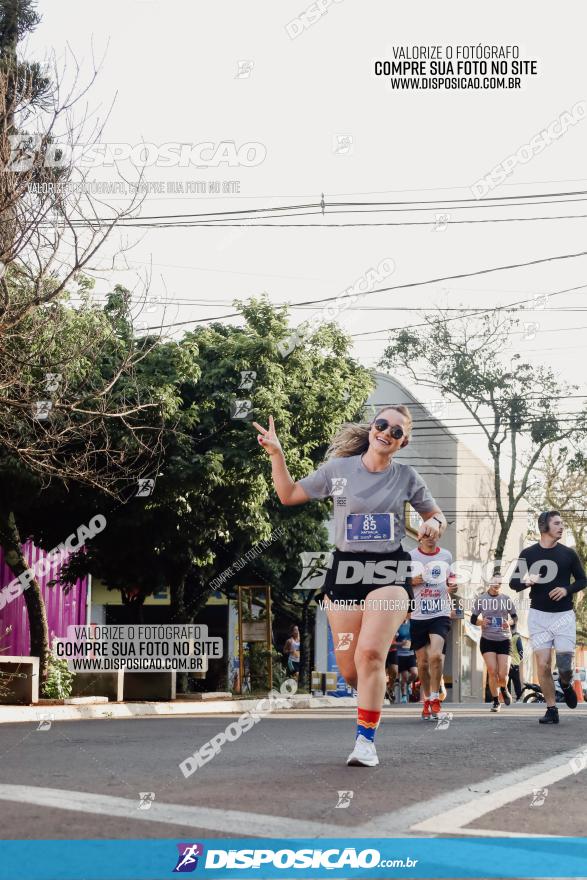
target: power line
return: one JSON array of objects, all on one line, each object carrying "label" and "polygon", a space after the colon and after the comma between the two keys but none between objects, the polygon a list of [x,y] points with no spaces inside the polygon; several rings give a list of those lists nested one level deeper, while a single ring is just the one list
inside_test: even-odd
[{"label": "power line", "polygon": [[[478,424],[471,416],[453,417],[442,419],[431,415],[430,417],[416,418],[412,420],[414,425],[419,425],[418,431],[435,429],[436,426],[430,424],[430,418],[435,419],[447,427],[460,428],[476,427]],[[579,420],[584,414],[580,411],[577,412],[565,411],[556,414],[557,421],[562,423]],[[537,416],[523,420],[525,425],[539,424],[544,420],[542,416]],[[493,421],[486,422],[482,419],[482,424],[486,427],[493,427]],[[459,422],[465,422],[465,424],[459,424]]]},{"label": "power line", "polygon": [[[519,199],[557,199],[561,197],[560,201],[566,201],[565,197],[571,197],[578,196],[578,199],[569,199],[580,201],[587,195],[587,190],[563,191],[547,193],[496,196],[479,199],[474,197],[460,198],[452,198],[433,200],[412,200],[381,202],[368,201],[360,202],[325,202],[326,206],[400,206],[433,204],[434,205],[443,205],[448,203],[465,205],[470,204],[474,207],[484,205],[491,207],[490,202],[511,202],[516,205],[520,204]],[[534,204],[537,202],[528,202],[527,204]],[[539,204],[548,202],[539,201]]]},{"label": "power line", "polygon": [[[462,206],[454,209],[462,210],[466,208],[479,209],[503,207],[533,206],[539,204],[554,204],[584,201],[587,196],[587,190],[573,190],[542,193],[496,196],[479,199],[474,197],[460,198],[400,200],[382,202],[374,201],[324,201],[229,210],[140,216],[133,218],[122,217],[119,221],[121,225],[133,220],[149,221],[156,220],[192,220],[200,218],[228,218],[235,215],[264,214],[282,216],[277,212],[314,210],[325,216],[330,208],[352,209],[357,208],[372,208],[376,211],[393,211],[430,210],[437,209],[423,206]],[[92,222],[114,222],[120,218],[114,217],[95,217]],[[71,220],[74,225],[86,225],[86,220]],[[522,201],[528,198],[532,201]]]},{"label": "power line", "polygon": [[[466,273],[442,276],[421,281],[407,282],[360,293],[361,298],[375,294],[408,289],[453,280],[489,274],[496,272],[532,266],[550,262],[562,261],[587,256],[587,251],[571,254],[565,254],[542,258],[524,262],[488,268]],[[222,320],[231,317],[243,317],[239,311],[223,315],[199,319],[195,319],[143,328],[147,330],[163,327],[181,326],[186,324]],[[347,295],[338,295],[300,302],[296,305],[310,305],[338,301],[343,302],[351,296]],[[587,287],[584,283],[578,286],[555,292],[547,295],[553,296]],[[536,297],[532,297],[509,305],[517,305],[532,301]],[[486,311],[496,311],[504,306],[486,309]],[[377,330],[369,332],[381,332],[382,327]],[[351,334],[351,336],[365,335],[367,334]],[[386,330],[403,328],[382,328]]]},{"label": "power line", "polygon": [[[587,326],[581,325],[582,326],[577,326],[554,328],[537,328],[532,331],[534,334],[546,332],[546,333],[563,332],[563,331],[570,332],[580,330],[587,329]],[[410,329],[423,326],[430,326],[427,322],[420,324],[410,325],[394,328],[396,330]],[[518,335],[528,333],[524,330],[513,330],[511,335]],[[368,335],[372,331],[366,331],[365,334],[359,333],[350,335],[354,338],[363,335]],[[379,340],[384,340],[387,338],[382,336]],[[391,331],[393,328],[387,328]],[[449,320],[456,320],[454,319],[446,319]]]},{"label": "power line", "polygon": [[[445,323],[448,321],[457,320],[467,317],[472,317],[479,313],[485,313],[498,310],[523,312],[523,309],[518,310],[511,308],[496,307],[493,309],[481,309],[476,312],[469,313],[449,319],[435,319],[435,322],[440,322]],[[587,326],[583,325],[578,326],[574,325],[569,327],[549,328],[536,328],[531,332],[534,334],[541,333],[570,332],[587,329]],[[420,327],[425,326],[431,326],[427,321],[422,323],[409,325],[387,329],[395,331]],[[353,339],[364,335],[371,335],[372,331],[366,331],[362,333],[349,334]],[[512,335],[523,335],[528,333],[528,330],[512,330]],[[190,303],[174,302],[172,304],[179,307],[191,305]],[[390,337],[376,337],[375,341],[388,341]],[[571,309],[568,311],[586,312],[587,308],[583,309]],[[185,322],[177,322],[178,324],[187,323],[193,323],[189,320]],[[165,326],[175,326],[172,324],[166,324]],[[207,319],[198,319],[199,322]],[[382,332],[380,329],[374,332]],[[153,328],[144,328],[147,329],[155,329]],[[408,311],[416,311],[411,309]],[[551,311],[559,311],[555,309]]]},{"label": "power line", "polygon": [[[164,309],[169,306],[194,306],[200,308],[214,308],[232,305],[233,300],[208,300],[196,298],[168,296],[163,300],[153,304],[160,309]],[[570,313],[580,313],[587,312],[587,306],[579,307],[570,306],[554,307],[538,306],[521,310],[515,309],[515,304],[506,304],[495,307],[506,311],[523,311],[529,313],[539,312]],[[397,312],[421,312],[424,306],[419,306],[353,306],[353,311],[378,312],[382,311]],[[441,312],[456,312],[483,313],[487,312],[487,307],[454,307],[442,306]],[[315,306],[300,305],[285,301],[271,302],[274,307],[288,306],[289,310],[302,310],[315,311]],[[129,301],[136,305],[147,305],[150,301],[142,295],[128,297]],[[100,303],[107,303],[110,293],[94,294],[93,301]],[[76,300],[83,301],[82,296],[73,293],[70,298]]]},{"label": "power line", "polygon": [[[523,305],[529,302],[535,301],[535,296],[527,299],[518,301],[513,303],[480,309],[479,311],[443,319],[436,319],[446,323],[461,319],[465,317],[474,317],[483,313],[511,310],[515,306]],[[361,333],[350,334],[352,339],[361,336],[371,335],[375,333],[397,330],[412,329],[424,326],[429,326],[429,322],[422,322],[417,324],[407,325],[400,327],[379,328],[374,331],[365,331]],[[577,286],[556,291],[545,295],[549,297],[553,297],[585,289],[587,284],[583,284]]]},{"label": "power line", "polygon": [[[438,226],[439,220],[421,221],[398,221],[361,223],[357,222],[283,223],[278,222],[272,223],[246,221],[240,222],[206,222],[202,221],[190,222],[179,222],[150,223],[126,222],[116,223],[119,228],[177,229],[182,228],[238,228],[242,227],[253,228],[295,228],[299,229],[322,228],[364,228],[393,227],[428,226]],[[484,218],[445,221],[447,226],[464,225],[472,225],[486,223],[501,223],[585,219],[587,215],[549,215],[534,217]],[[70,224],[79,227],[84,227],[92,226],[96,221],[80,221]],[[291,217],[300,217],[321,215],[320,211],[315,211],[291,215]],[[325,215],[326,220],[330,215]]]},{"label": "power line", "polygon": [[[417,430],[419,435],[425,433],[429,436],[431,432],[437,432],[441,430],[443,426],[453,431],[464,429],[479,428],[493,429],[493,422],[487,422],[481,421],[481,424],[473,420],[464,424],[456,424],[437,418],[439,425],[426,423],[426,420],[419,421]],[[554,416],[560,424],[567,427],[573,424],[579,424],[583,422],[585,417],[585,412],[578,412],[574,414],[560,417],[555,412]],[[540,424],[545,420],[541,417],[524,419],[523,424],[527,426]],[[502,423],[502,429],[510,429],[509,423],[504,420]]]},{"label": "power line", "polygon": [[[579,394],[566,394],[564,395],[547,395],[551,399],[564,399],[579,398],[583,399],[587,398],[587,395]],[[401,404],[407,406],[422,407],[426,408],[426,402],[414,401],[395,401],[394,405],[398,405]],[[545,396],[541,393],[528,391],[525,395],[526,398],[534,396],[541,398]],[[364,406],[373,406],[380,407],[388,405],[392,405],[387,401],[380,403],[368,403]],[[459,402],[457,401],[446,400],[445,402],[448,404]],[[496,398],[496,402],[500,402],[500,398]]]}]

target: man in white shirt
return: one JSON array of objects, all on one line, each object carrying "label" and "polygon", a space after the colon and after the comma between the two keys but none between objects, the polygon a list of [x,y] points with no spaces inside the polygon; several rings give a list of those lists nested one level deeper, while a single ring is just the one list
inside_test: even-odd
[{"label": "man in white shirt", "polygon": [[450,630],[452,605],[450,594],[456,587],[456,582],[449,587],[449,579],[451,575],[452,555],[449,551],[438,546],[435,538],[424,536],[419,540],[418,547],[409,551],[413,564],[412,586],[414,594],[414,609],[411,615],[412,646],[415,650],[424,704],[422,714],[423,720],[432,720],[437,718],[441,710],[439,695],[448,635]]}]

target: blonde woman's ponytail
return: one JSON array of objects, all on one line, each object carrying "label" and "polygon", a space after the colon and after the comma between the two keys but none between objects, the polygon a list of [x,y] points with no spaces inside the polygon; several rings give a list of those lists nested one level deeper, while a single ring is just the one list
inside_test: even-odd
[{"label": "blonde woman's ponytail", "polygon": [[362,454],[368,449],[370,425],[367,423],[344,423],[331,442],[326,454],[327,459],[335,457],[348,457]]}]

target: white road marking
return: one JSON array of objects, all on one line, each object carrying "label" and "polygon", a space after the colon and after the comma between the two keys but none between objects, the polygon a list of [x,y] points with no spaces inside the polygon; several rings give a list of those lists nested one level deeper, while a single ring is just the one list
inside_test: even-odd
[{"label": "white road marking", "polygon": [[[463,828],[488,813],[492,812],[509,803],[525,796],[531,795],[535,789],[548,787],[574,773],[568,762],[541,773],[536,773],[526,780],[513,784],[511,777],[507,786],[490,792],[453,809],[412,826],[410,830],[425,833],[435,832],[440,833],[460,834]],[[569,754],[569,758],[576,754],[574,750]]]},{"label": "white road marking", "polygon": [[[531,793],[534,789],[545,787],[565,778],[574,772],[570,762],[585,746],[579,746],[535,764],[528,765],[479,782],[470,787],[463,787],[451,792],[394,812],[374,818],[368,825],[372,833],[366,834],[366,827],[355,828],[356,836],[404,836],[408,833],[460,835],[467,832],[464,827],[484,815],[504,805]],[[515,836],[504,830],[499,836]],[[481,829],[474,829],[480,836],[484,836]]]},{"label": "white road marking", "polygon": [[460,834],[463,828],[485,815],[511,802],[532,794],[534,790],[548,787],[575,773],[570,761],[580,750],[574,749],[556,756],[557,765],[551,767],[552,761],[545,761],[522,769],[526,772],[534,771],[532,775],[516,782],[516,774],[505,774],[508,781],[502,788],[495,788],[495,781],[490,792],[468,802],[413,826],[410,830],[426,833],[433,831],[440,833]]},{"label": "white road marking", "polygon": [[310,838],[350,836],[358,837],[408,837],[417,834],[437,835],[442,834],[488,837],[548,836],[469,828],[465,826],[504,805],[532,793],[534,789],[547,787],[573,774],[570,760],[587,747],[583,745],[538,763],[522,767],[387,814],[376,816],[361,824],[349,826],[249,812],[153,802],[149,810],[138,810],[138,800],[91,793],[21,785],[0,785],[0,800],[32,804],[37,806],[201,829],[210,829],[229,836],[286,838],[293,837]]},{"label": "white road marking", "polygon": [[162,823],[200,829],[210,829],[229,836],[244,837],[252,836],[259,837],[340,837],[342,832],[348,837],[352,829],[344,826],[256,813],[177,804],[171,804],[154,801],[148,810],[138,809],[138,797],[134,800],[119,797],[76,791],[41,787],[3,784],[0,788],[0,800],[10,801],[55,809],[118,817],[127,819]]}]

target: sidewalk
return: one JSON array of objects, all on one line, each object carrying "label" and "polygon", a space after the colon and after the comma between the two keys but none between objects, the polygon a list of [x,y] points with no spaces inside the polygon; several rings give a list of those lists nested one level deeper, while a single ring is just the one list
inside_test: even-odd
[{"label": "sidewalk", "polygon": [[[229,699],[205,701],[127,702],[114,702],[85,705],[42,705],[18,706],[0,705],[0,723],[37,722],[43,718],[56,721],[65,720],[82,720],[112,718],[123,718],[157,716],[186,716],[216,714],[233,714],[253,710],[262,697],[253,699]],[[330,707],[356,707],[356,698],[348,697],[314,696],[303,694],[289,697],[293,709],[323,708]]]}]

